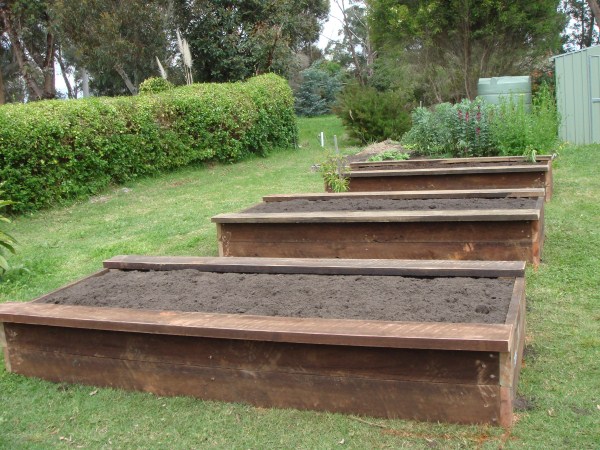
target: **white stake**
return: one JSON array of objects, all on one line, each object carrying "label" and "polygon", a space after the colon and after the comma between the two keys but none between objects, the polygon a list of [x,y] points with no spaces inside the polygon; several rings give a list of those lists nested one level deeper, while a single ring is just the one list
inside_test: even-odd
[{"label": "white stake", "polygon": [[324,132],[321,132],[320,135],[320,139],[321,147],[324,147]]}]

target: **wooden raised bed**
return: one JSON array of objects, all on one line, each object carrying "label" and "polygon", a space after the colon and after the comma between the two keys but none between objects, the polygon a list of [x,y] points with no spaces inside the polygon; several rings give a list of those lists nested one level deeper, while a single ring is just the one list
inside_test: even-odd
[{"label": "wooden raised bed", "polygon": [[454,158],[450,159],[416,160],[350,163],[349,181],[349,191],[381,191],[422,190],[538,188],[546,188],[546,201],[551,199],[553,190],[552,169],[552,156],[541,156],[536,163],[527,163],[523,157]]},{"label": "wooden raised bed", "polygon": [[[486,423],[509,426],[513,420],[512,407],[519,375],[525,330],[524,262],[335,260],[290,260],[243,258],[138,257],[121,255],[104,263],[105,270],[92,276],[101,278],[108,269],[173,271],[192,268],[200,271],[215,272],[345,275],[373,275],[427,277],[478,277],[514,280],[506,321],[499,323],[388,322],[361,320],[298,318],[74,306],[41,303],[46,296],[28,303],[6,303],[0,305],[0,333],[7,371],[57,382],[76,383],[152,392],[158,395],[188,395],[211,400],[244,402],[263,407],[288,407],[397,418],[465,423]],[[80,281],[58,291],[73,289]]]},{"label": "wooden raised bed", "polygon": [[405,199],[499,197],[537,197],[534,209],[391,211],[338,211],[267,213],[246,212],[217,215],[211,219],[216,223],[220,256],[318,258],[434,259],[477,260],[525,260],[536,265],[540,262],[544,236],[543,211],[544,206],[543,189],[516,189],[508,190],[391,192],[281,195],[263,197],[266,202],[300,199],[319,200],[330,198],[360,197]]}]

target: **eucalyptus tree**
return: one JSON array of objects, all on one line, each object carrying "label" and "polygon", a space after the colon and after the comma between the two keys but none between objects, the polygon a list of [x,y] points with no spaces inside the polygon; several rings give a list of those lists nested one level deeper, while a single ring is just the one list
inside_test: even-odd
[{"label": "eucalyptus tree", "polygon": [[314,42],[318,39],[322,21],[326,19],[329,8],[329,0],[300,0],[292,1],[270,0],[175,0],[174,22],[181,30],[182,34],[189,43],[193,61],[195,75],[199,81],[229,81],[245,79],[253,75],[268,72],[274,72],[285,76],[289,73],[294,61],[294,55],[308,44]]},{"label": "eucalyptus tree", "polygon": [[56,23],[50,8],[50,3],[45,0],[0,0],[0,37],[3,42],[2,53],[10,53],[26,86],[28,100],[50,99],[56,97],[55,82]]},{"label": "eucalyptus tree", "polygon": [[465,96],[472,99],[476,94],[476,82],[479,77],[498,75],[513,75],[527,73],[538,60],[549,56],[561,48],[561,33],[566,23],[566,16],[558,10],[560,0],[502,0],[481,2],[474,0],[450,0],[443,2],[436,0],[369,0],[372,35],[377,47],[396,46],[409,55],[416,72],[422,77],[422,85],[427,86],[433,101],[455,100]]},{"label": "eucalyptus tree", "polygon": [[156,58],[164,59],[170,44],[168,32],[169,22],[169,2],[154,0],[147,1],[139,0],[117,1],[95,0],[56,0],[53,4],[53,10],[60,32],[67,59],[76,67],[85,68],[92,76],[92,85],[97,93],[108,95],[128,94],[136,94],[139,85],[144,79],[158,74]]}]

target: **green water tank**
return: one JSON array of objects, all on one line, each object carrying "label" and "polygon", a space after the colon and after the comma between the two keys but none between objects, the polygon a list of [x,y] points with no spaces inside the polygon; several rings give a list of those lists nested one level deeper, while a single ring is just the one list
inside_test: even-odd
[{"label": "green water tank", "polygon": [[505,76],[503,77],[480,78],[478,82],[478,97],[480,97],[485,101],[492,104],[500,104],[500,97],[507,97],[512,96],[515,101],[523,101],[528,108],[531,104],[532,99],[531,86],[531,78],[528,76]]}]

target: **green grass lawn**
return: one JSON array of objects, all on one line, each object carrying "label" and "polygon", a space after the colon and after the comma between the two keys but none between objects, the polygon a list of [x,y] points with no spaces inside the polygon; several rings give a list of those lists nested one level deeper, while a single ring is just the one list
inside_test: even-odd
[{"label": "green grass lawn", "polygon": [[[517,422],[510,432],[495,427],[430,424],[290,410],[273,410],[184,398],[162,398],[149,394],[80,386],[58,385],[7,373],[0,362],[0,448],[96,447],[109,448],[465,448],[600,448],[600,215],[600,145],[564,148],[555,164],[555,196],[546,211],[546,240],[542,264],[537,270],[529,269],[527,283],[528,317],[527,348],[518,392],[526,401],[527,409],[517,411]],[[232,212],[259,201],[263,194],[323,191],[321,176],[310,168],[327,154],[318,144],[317,134],[325,130],[330,148],[336,133],[345,152],[354,152],[338,120],[333,117],[301,120],[300,149],[275,151],[267,158],[255,158],[231,165],[216,165],[189,169],[112,188],[90,200],[17,218],[7,229],[20,241],[18,254],[9,258],[13,268],[0,283],[0,302],[31,299],[99,269],[103,260],[118,254],[179,255],[217,255],[216,230],[209,217],[221,212]]]}]

